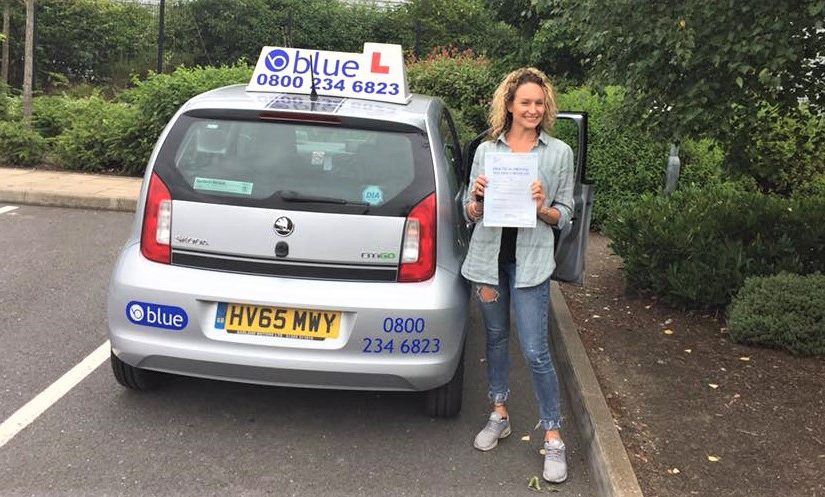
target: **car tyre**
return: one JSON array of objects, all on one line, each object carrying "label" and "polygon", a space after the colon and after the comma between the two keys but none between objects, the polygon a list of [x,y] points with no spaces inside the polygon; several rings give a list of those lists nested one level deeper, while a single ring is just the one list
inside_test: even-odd
[{"label": "car tyre", "polygon": [[122,361],[112,351],[111,356],[111,365],[115,378],[119,384],[129,389],[137,391],[147,391],[155,389],[160,385],[162,377],[162,373],[157,372],[134,367]]},{"label": "car tyre", "polygon": [[447,384],[429,391],[425,392],[425,410],[426,414],[432,417],[447,418],[456,416],[460,411],[462,406],[463,392],[464,366],[464,353],[462,352],[459,363],[453,376]]}]

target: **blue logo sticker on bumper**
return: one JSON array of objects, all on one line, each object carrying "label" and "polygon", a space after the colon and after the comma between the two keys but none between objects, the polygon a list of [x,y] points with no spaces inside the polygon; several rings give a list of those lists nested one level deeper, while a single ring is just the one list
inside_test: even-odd
[{"label": "blue logo sticker on bumper", "polygon": [[137,325],[166,329],[175,331],[179,331],[185,328],[188,323],[188,316],[184,309],[179,307],[136,301],[130,301],[125,308],[126,315],[130,322]]}]

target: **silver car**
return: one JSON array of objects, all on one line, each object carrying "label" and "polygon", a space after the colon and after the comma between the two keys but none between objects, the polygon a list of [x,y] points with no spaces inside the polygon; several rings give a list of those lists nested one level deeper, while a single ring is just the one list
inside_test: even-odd
[{"label": "silver car", "polygon": [[123,386],[140,391],[154,387],[165,373],[261,384],[323,388],[425,392],[425,411],[432,416],[453,416],[461,410],[464,348],[469,299],[468,287],[459,272],[470,235],[459,205],[467,169],[449,112],[438,99],[416,95],[405,105],[332,97],[249,93],[242,84],[211,91],[189,100],[173,117],[159,139],[147,168],[132,232],[114,267],[108,297],[108,322],[112,347],[111,361],[115,377]]}]

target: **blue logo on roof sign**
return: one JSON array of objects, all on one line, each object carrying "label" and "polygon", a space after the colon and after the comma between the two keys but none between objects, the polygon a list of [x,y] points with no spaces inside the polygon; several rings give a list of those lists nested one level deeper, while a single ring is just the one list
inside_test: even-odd
[{"label": "blue logo on roof sign", "polygon": [[276,49],[271,51],[267,54],[264,62],[267,68],[268,69],[273,72],[280,72],[288,66],[289,62],[289,56],[286,51],[280,49]]},{"label": "blue logo on roof sign", "polygon": [[126,315],[130,322],[137,325],[166,329],[175,331],[179,331],[185,328],[188,323],[188,314],[180,307],[136,301],[130,301],[126,306]]},{"label": "blue logo on roof sign", "polygon": [[363,53],[353,53],[271,46],[263,47],[247,87],[247,91],[289,94],[315,94],[323,96],[361,99],[406,104],[411,100],[401,45],[370,43],[365,43]]}]

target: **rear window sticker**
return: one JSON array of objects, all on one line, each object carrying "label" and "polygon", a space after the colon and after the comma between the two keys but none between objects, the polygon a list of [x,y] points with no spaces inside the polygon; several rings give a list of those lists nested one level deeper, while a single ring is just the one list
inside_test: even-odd
[{"label": "rear window sticker", "polygon": [[219,179],[195,177],[193,188],[197,190],[211,191],[225,193],[229,193],[245,195],[251,195],[253,186],[254,183]]},{"label": "rear window sticker", "polygon": [[383,190],[379,186],[375,185],[369,185],[365,187],[362,193],[362,200],[367,203],[371,205],[377,205],[383,203]]},{"label": "rear window sticker", "polygon": [[325,152],[321,151],[313,151],[311,155],[311,164],[314,166],[319,166],[323,164],[324,162],[325,156]]}]

